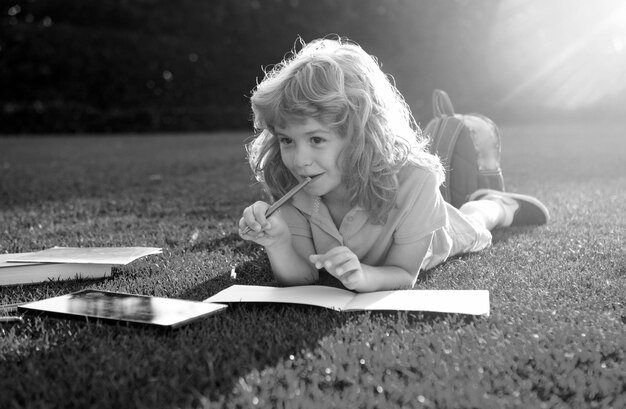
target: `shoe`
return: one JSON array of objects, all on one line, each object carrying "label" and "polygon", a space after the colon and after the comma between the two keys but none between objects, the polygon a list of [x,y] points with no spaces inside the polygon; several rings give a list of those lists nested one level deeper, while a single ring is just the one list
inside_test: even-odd
[{"label": "shoe", "polygon": [[480,200],[492,200],[501,204],[505,210],[505,220],[502,226],[505,227],[512,226],[535,225],[540,225],[547,224],[549,220],[549,212],[545,205],[535,198],[527,195],[504,192],[488,189],[479,189],[469,196],[469,201]]}]

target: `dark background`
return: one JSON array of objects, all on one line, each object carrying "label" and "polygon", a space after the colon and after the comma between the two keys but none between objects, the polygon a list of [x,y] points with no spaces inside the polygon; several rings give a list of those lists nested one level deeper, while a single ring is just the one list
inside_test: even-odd
[{"label": "dark background", "polygon": [[162,0],[0,0],[0,134],[121,132],[202,131],[251,128],[248,98],[257,81],[263,77],[262,67],[278,62],[293,47],[298,36],[307,41],[334,33],[354,40],[379,59],[385,72],[392,75],[420,123],[424,124],[432,116],[430,99],[433,88],[442,88],[449,93],[458,112],[479,111],[499,121],[549,120],[553,118],[602,118],[619,116],[626,101],[623,93],[614,93],[598,102],[576,108],[543,104],[546,96],[529,86],[511,96],[511,87],[524,76],[523,70],[512,70],[525,57],[512,52],[518,49],[514,39],[505,42],[493,29],[502,20],[502,2],[494,0],[471,1],[451,0],[434,1],[422,0]]}]

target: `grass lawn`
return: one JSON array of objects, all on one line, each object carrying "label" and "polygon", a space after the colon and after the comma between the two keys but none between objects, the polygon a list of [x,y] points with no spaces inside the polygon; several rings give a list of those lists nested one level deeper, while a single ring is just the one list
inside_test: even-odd
[{"label": "grass lawn", "polygon": [[[416,286],[421,289],[489,289],[492,313],[489,317],[412,313],[341,313],[320,308],[292,305],[236,304],[221,314],[174,331],[48,318],[29,318],[21,324],[0,324],[0,407],[189,408],[250,407],[279,408],[361,407],[488,408],[626,408],[626,124],[580,124],[502,125],[504,181],[508,190],[536,195],[548,205],[553,219],[548,226],[494,231],[494,245],[486,251],[454,259],[421,275]],[[239,239],[235,225],[244,206],[262,196],[245,163],[242,132],[201,135],[0,138],[0,253],[40,250],[53,246],[161,246],[165,251],[116,269],[112,278],[0,287],[0,304],[25,302],[88,288],[199,300],[233,284],[274,284],[263,249]],[[236,280],[229,278],[232,267],[238,272]]]}]

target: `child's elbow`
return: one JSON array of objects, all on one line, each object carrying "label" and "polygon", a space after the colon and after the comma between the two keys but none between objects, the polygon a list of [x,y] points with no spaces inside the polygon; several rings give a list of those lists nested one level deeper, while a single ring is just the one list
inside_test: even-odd
[{"label": "child's elbow", "polygon": [[418,277],[419,271],[413,271],[409,269],[403,268],[399,268],[400,271],[397,284],[397,289],[411,289],[415,286]]},{"label": "child's elbow", "polygon": [[419,274],[421,270],[418,270],[414,272],[407,272],[409,275],[409,279],[410,285],[409,283],[409,288],[413,288],[415,285],[419,276]]},{"label": "child's elbow", "polygon": [[316,282],[319,278],[319,274],[317,270],[312,270],[305,273],[296,274],[292,273],[287,275],[279,274],[274,274],[275,278],[279,285],[284,286],[289,286],[310,285]]}]

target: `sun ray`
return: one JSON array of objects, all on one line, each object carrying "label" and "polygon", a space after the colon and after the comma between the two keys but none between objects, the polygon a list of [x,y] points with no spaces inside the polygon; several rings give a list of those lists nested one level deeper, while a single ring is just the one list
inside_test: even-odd
[{"label": "sun ray", "polygon": [[614,0],[590,2],[581,1],[577,2],[563,1],[540,2],[529,0],[510,0],[502,2],[498,20],[494,28],[494,75],[499,76],[501,85],[505,89],[501,103],[507,103],[530,96],[551,106],[572,109],[589,106],[608,98],[626,91],[625,73],[626,69],[626,5]]}]

